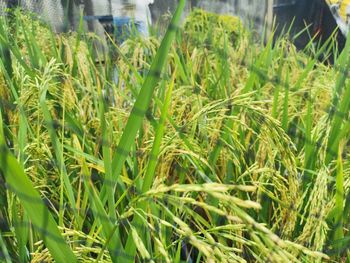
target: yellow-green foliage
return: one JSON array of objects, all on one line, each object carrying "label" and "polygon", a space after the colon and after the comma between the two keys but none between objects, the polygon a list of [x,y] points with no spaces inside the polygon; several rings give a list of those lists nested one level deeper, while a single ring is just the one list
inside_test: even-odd
[{"label": "yellow-green foliage", "polygon": [[[27,55],[29,51],[27,48],[27,42],[31,42],[31,43],[39,46],[43,54],[49,55],[51,51],[50,43],[52,42],[51,39],[53,35],[49,27],[41,21],[37,19],[33,19],[34,14],[25,13],[17,9],[14,17],[17,22],[9,25],[16,27],[11,29],[15,32],[14,33],[17,45],[20,47],[24,55]],[[34,39],[32,39],[28,36],[34,36]]]},{"label": "yellow-green foliage", "polygon": [[[33,52],[37,48],[48,61],[57,54],[52,53],[57,48],[64,51],[61,58],[72,69],[75,60],[79,65],[88,65],[88,61],[87,59],[89,51],[86,43],[82,40],[77,41],[78,37],[77,33],[73,32],[65,34],[57,34],[53,33],[48,25],[37,19],[35,14],[29,14],[16,9],[14,15],[15,23],[11,25],[12,29],[15,42],[21,50],[22,55],[25,59],[29,59],[29,52]],[[86,67],[82,67],[80,72],[85,78],[88,70]],[[32,48],[32,50],[28,49]]]},{"label": "yellow-green foliage", "polygon": [[[329,219],[335,202],[335,192],[332,188],[334,164],[325,164],[325,152],[330,127],[328,110],[339,73],[337,69],[323,64],[299,51],[286,39],[279,40],[273,45],[264,47],[241,34],[242,26],[238,18],[217,15],[198,10],[190,15],[184,26],[184,39],[168,53],[168,63],[131,152],[119,176],[127,188],[115,190],[117,221],[127,223],[120,226],[122,238],[134,237],[138,246],[138,261],[154,253],[156,262],[178,262],[175,257],[184,243],[198,250],[202,257],[192,259],[205,262],[320,262],[329,256],[335,262],[342,262],[340,256],[322,254],[317,251],[328,251],[332,240],[332,225]],[[119,56],[115,63],[95,64],[96,58],[89,54],[90,43],[77,40],[77,34],[55,35],[52,46],[57,49],[54,56],[47,55],[47,61],[32,73],[14,58],[12,83],[17,87],[18,98],[15,104],[22,107],[26,122],[21,124],[19,107],[9,113],[5,112],[6,126],[14,153],[20,152],[20,128],[27,127],[23,166],[26,172],[42,195],[54,203],[66,202],[64,184],[61,180],[62,172],[54,163],[57,159],[39,98],[47,88],[47,94],[45,102],[54,120],[60,125],[54,128],[77,203],[74,207],[82,218],[76,217],[70,204],[57,210],[57,214],[62,213],[62,231],[81,261],[111,262],[108,253],[105,249],[107,239],[101,232],[99,219],[86,213],[95,209],[88,199],[90,186],[102,193],[103,189],[99,178],[106,178],[110,152],[114,157],[133,105],[160,44],[157,38],[136,38],[128,40],[119,48]],[[164,126],[164,135],[161,141],[154,181],[149,191],[141,195],[138,189],[139,179],[145,180],[159,126]],[[40,239],[33,237],[35,245],[26,247],[32,256],[32,262],[50,262],[51,256]],[[128,227],[135,215],[142,215],[147,226],[148,240],[143,245],[133,227]],[[350,157],[344,151],[344,197],[350,194]],[[165,98],[171,86],[172,95],[165,122],[161,122]],[[344,217],[344,224],[340,226],[345,235],[349,234],[349,217]],[[309,171],[312,176],[307,192],[304,188],[304,179]],[[18,243],[5,236],[6,245],[17,249]],[[140,209],[138,203],[149,201],[149,209]],[[315,158],[314,166],[308,167],[307,156]],[[118,68],[118,84],[113,83],[115,68]],[[91,177],[93,181],[87,187],[83,185],[84,179]],[[35,45],[42,45],[39,34],[35,34]],[[344,132],[344,143],[349,144],[349,134]],[[218,50],[225,52],[225,56],[218,56]],[[307,151],[309,144],[316,149]],[[19,30],[19,37],[25,33]],[[0,76],[0,97],[2,85]]]},{"label": "yellow-green foliage", "polygon": [[235,46],[238,40],[238,36],[242,33],[243,26],[239,18],[234,16],[226,15],[220,15],[202,10],[200,9],[196,9],[190,14],[186,20],[184,27],[185,36],[186,40],[190,42],[189,44],[196,46],[200,46],[215,47],[222,46],[226,43],[230,43]]},{"label": "yellow-green foliage", "polygon": [[2,72],[0,70],[0,98],[8,99],[8,89],[5,82]]}]

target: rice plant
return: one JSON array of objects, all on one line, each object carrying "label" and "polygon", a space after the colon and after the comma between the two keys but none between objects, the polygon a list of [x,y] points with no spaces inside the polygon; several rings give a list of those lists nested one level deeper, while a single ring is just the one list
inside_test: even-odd
[{"label": "rice plant", "polygon": [[18,10],[0,19],[0,183],[0,257],[3,262],[302,262],[349,262],[350,160],[347,148],[349,139],[349,82],[347,78],[350,42],[336,59],[333,67],[319,60],[321,52],[326,59],[335,44],[332,39],[315,49],[311,44],[304,50],[297,50],[287,36],[261,43],[235,18],[196,11],[180,27],[180,18],[185,1],[181,1],[164,37],[154,35],[146,39],[135,35],[119,46],[109,37],[111,52],[104,55],[104,63],[95,63],[100,59],[93,50],[97,38],[83,32],[55,34],[44,24],[35,18]]}]

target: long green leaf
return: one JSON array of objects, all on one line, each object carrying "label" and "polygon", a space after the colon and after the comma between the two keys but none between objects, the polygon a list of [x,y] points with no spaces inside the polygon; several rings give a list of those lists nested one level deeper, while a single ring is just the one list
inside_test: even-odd
[{"label": "long green leaf", "polygon": [[58,164],[58,168],[61,174],[62,182],[64,184],[69,202],[71,207],[75,209],[76,203],[74,193],[64,162],[63,153],[60,143],[57,137],[56,131],[53,124],[53,120],[47,105],[46,102],[46,98],[47,88],[46,86],[42,93],[40,99],[40,104],[46,124],[47,128],[49,132],[55,154],[56,159]]},{"label": "long green leaf", "polygon": [[340,240],[344,238],[343,225],[344,201],[344,178],[343,163],[341,150],[339,149],[337,164],[336,188],[335,198],[336,202],[335,204],[334,219],[335,227],[336,225],[334,236],[334,241]]},{"label": "long green leaf", "polygon": [[76,258],[72,251],[66,243],[61,234],[54,219],[42,200],[39,194],[34,188],[32,183],[26,175],[22,167],[10,152],[6,145],[6,141],[3,132],[3,122],[1,112],[0,114],[0,147],[1,151],[0,158],[0,170],[3,172],[8,188],[17,195],[29,217],[33,225],[43,240],[56,262],[77,262]]},{"label": "long green leaf", "polygon": [[350,37],[347,41],[346,46],[338,60],[336,66],[340,71],[337,80],[332,103],[329,115],[331,123],[332,121],[331,129],[328,140],[326,160],[326,164],[329,164],[332,160],[336,159],[337,151],[338,153],[339,143],[341,139],[339,136],[339,132],[342,128],[344,120],[344,116],[348,114],[350,107],[350,85],[346,81],[348,77],[348,73],[350,70],[350,63],[348,59],[350,52]]},{"label": "long green leaf", "polygon": [[178,26],[179,26],[181,15],[185,5],[185,0],[181,0],[171,22],[152,64],[149,72],[141,89],[138,97],[135,103],[117,148],[117,151],[113,158],[112,164],[112,168],[116,181],[120,181],[119,177],[124,163],[129,153],[131,148],[135,141],[136,136],[142,124],[142,122],[151,102],[154,91],[161,78],[161,74],[167,60],[167,56],[169,52],[172,43],[175,38]]},{"label": "long green leaf", "polygon": [[[121,243],[120,237],[119,230],[115,222],[112,222],[113,218],[110,217],[104,209],[102,202],[100,199],[94,186],[86,175],[90,174],[87,165],[87,159],[86,155],[81,155],[79,157],[82,170],[84,185],[89,198],[92,209],[93,214],[97,221],[102,227],[102,234],[107,241],[103,246],[107,247],[113,262],[118,262],[118,255],[124,255],[124,249]],[[75,147],[77,148],[75,153],[78,155],[82,150],[81,146],[77,138],[75,136]],[[103,253],[103,251],[100,252]]]},{"label": "long green leaf", "polygon": [[[173,90],[176,73],[174,75],[172,82],[169,87],[166,96],[161,112],[161,116],[157,127],[152,149],[150,155],[149,161],[147,167],[144,180],[142,186],[142,192],[144,193],[148,191],[151,187],[155,177],[155,172],[158,161],[158,157],[160,153],[160,149],[161,143],[164,133],[165,126],[165,122],[167,118],[168,113],[168,109],[170,105],[171,99],[172,90]],[[134,255],[136,248],[134,240],[130,234],[126,244],[126,252],[131,255]],[[139,216],[135,215],[132,225],[140,231],[142,231],[142,229],[137,228],[141,225],[142,221]],[[142,201],[137,208],[145,210],[147,206],[147,201]]]}]

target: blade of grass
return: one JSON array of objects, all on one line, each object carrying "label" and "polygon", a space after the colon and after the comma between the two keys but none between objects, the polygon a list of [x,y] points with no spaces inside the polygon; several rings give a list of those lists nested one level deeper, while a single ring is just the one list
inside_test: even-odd
[{"label": "blade of grass", "polygon": [[122,170],[123,165],[129,153],[132,146],[135,142],[136,136],[142,124],[145,115],[151,102],[154,91],[161,77],[161,74],[167,60],[167,54],[168,54],[172,43],[175,38],[177,29],[180,23],[181,15],[185,5],[185,0],[181,0],[171,22],[152,64],[149,72],[145,80],[129,117],[115,154],[112,161],[112,170],[116,179],[116,182],[113,188],[115,189],[116,183],[121,181],[120,180],[119,176]]},{"label": "blade of grass", "polygon": [[2,115],[0,112],[0,145],[1,149],[0,160],[0,168],[4,174],[7,185],[10,189],[13,192],[17,195],[31,220],[32,224],[38,232],[47,247],[51,253],[52,257],[58,262],[77,262],[76,258],[72,251],[66,243],[61,234],[54,219],[42,200],[39,194],[34,188],[32,183],[25,174],[23,169],[14,156],[10,152],[6,145],[5,139],[3,133],[3,126]]},{"label": "blade of grass", "polygon": [[250,92],[255,88],[259,90],[261,86],[263,86],[264,79],[266,78],[267,74],[266,68],[267,70],[270,66],[271,62],[271,55],[273,44],[273,35],[271,35],[266,45],[260,55],[254,60],[254,64],[252,64],[250,74],[245,86],[242,92],[242,94]]},{"label": "blade of grass", "polygon": [[344,81],[340,80],[337,85],[344,85],[345,89],[344,93],[341,98],[339,107],[333,108],[330,113],[330,115],[334,115],[334,119],[333,119],[327,147],[326,164],[328,164],[335,158],[334,154],[338,152],[340,142],[342,138],[338,135],[342,133],[342,129],[344,121],[350,109],[350,85],[345,83],[345,79],[347,78],[348,72],[350,68],[350,62],[347,66],[345,73],[341,73],[340,79],[344,79],[342,78],[345,77]]},{"label": "blade of grass", "polygon": [[336,225],[334,236],[334,241],[340,240],[345,237],[344,236],[343,228],[344,204],[344,173],[343,166],[342,151],[339,147],[337,165],[336,186],[335,200],[336,200],[335,206],[334,219],[335,227]]},{"label": "blade of grass", "polygon": [[16,203],[14,203],[13,208],[14,211],[16,216],[14,219],[15,223],[14,225],[16,238],[18,243],[18,250],[19,258],[20,262],[28,262],[27,246],[26,248],[26,246],[29,240],[29,219],[27,216],[25,211],[22,211],[22,207],[20,206]]},{"label": "blade of grass", "polygon": [[[299,90],[302,86],[302,85],[307,78],[308,74],[314,69],[319,57],[324,53],[328,53],[329,51],[329,44],[332,40],[332,38],[330,38],[325,41],[325,42],[317,51],[314,58],[309,60],[309,61],[305,67],[305,69],[302,74],[301,73],[299,77],[297,80],[292,89],[295,90]],[[313,42],[313,40],[314,39],[310,40],[310,44],[311,46]]]},{"label": "blade of grass", "polygon": [[306,128],[305,129],[305,139],[304,148],[305,154],[304,161],[304,165],[305,173],[304,171],[303,186],[305,191],[311,181],[312,174],[306,171],[312,170],[313,172],[316,159],[314,155],[314,146],[315,144],[312,139],[312,133],[313,113],[312,102],[312,98],[309,98],[308,102],[307,103],[307,111],[305,123]]},{"label": "blade of grass", "polygon": [[12,261],[9,254],[8,250],[4,241],[2,237],[2,234],[0,230],[0,246],[2,250],[3,259],[2,257],[3,262],[7,263],[11,263]]},{"label": "blade of grass", "polygon": [[287,131],[288,127],[289,119],[288,113],[289,113],[288,109],[289,103],[289,72],[288,70],[286,74],[285,87],[285,91],[284,98],[283,111],[281,125],[284,130]]},{"label": "blade of grass", "polygon": [[50,112],[46,103],[46,99],[47,87],[45,87],[41,94],[40,101],[41,110],[42,110],[45,122],[50,135],[50,139],[51,139],[57,162],[57,167],[60,172],[62,184],[64,185],[66,192],[67,197],[71,207],[74,208],[76,207],[76,202],[73,189],[64,163],[63,152],[58,138],[54,126],[53,120],[51,116]]},{"label": "blade of grass", "polygon": [[282,80],[282,73],[284,65],[283,60],[279,66],[277,73],[277,82],[278,82],[276,86],[275,85],[274,93],[272,111],[272,117],[276,119],[278,116],[278,107],[279,103],[280,91],[283,81]]},{"label": "blade of grass", "polygon": [[[8,49],[7,53],[9,51],[10,51],[14,57],[23,67],[30,76],[34,76],[34,70],[29,66],[27,64],[20,51],[21,50],[16,43],[9,38],[9,34],[8,33],[6,33],[10,31],[6,23],[1,20],[0,21],[0,44]],[[10,70],[9,73],[11,75],[12,70]]]},{"label": "blade of grass", "polygon": [[[126,158],[125,153],[128,153],[135,139],[137,132],[141,126],[143,118],[148,108],[151,101],[153,92],[161,76],[161,72],[167,59],[167,55],[170,49],[172,43],[176,35],[177,28],[180,22],[181,15],[185,5],[185,0],[180,1],[168,28],[160,47],[152,64],[149,72],[132,111],[118,147],[122,149],[123,155],[117,154],[113,161],[115,169],[112,170],[116,171],[118,176],[121,171],[122,166]],[[150,184],[153,177],[153,171],[157,162],[156,161],[150,161],[144,182],[141,190],[145,190],[150,187]],[[130,235],[126,243],[125,252],[133,258],[136,252],[136,247],[134,241]],[[159,150],[159,144],[162,137],[164,126],[163,122],[163,126],[160,124],[157,131],[158,137],[155,138],[154,148],[151,150],[157,153]],[[163,111],[164,117],[166,117],[167,113]],[[152,157],[157,155],[150,154]],[[137,223],[139,219],[135,219]]]},{"label": "blade of grass", "polygon": [[46,58],[43,54],[41,49],[38,45],[37,41],[35,39],[35,33],[37,32],[33,32],[33,28],[30,28],[30,25],[24,24],[20,17],[21,16],[18,16],[17,21],[18,24],[17,29],[21,29],[22,32],[24,37],[24,43],[26,48],[28,52],[30,64],[32,68],[38,68],[43,65],[47,63],[47,59]]},{"label": "blade of grass", "polygon": [[[112,222],[112,218],[110,218],[104,209],[102,202],[99,197],[95,188],[88,177],[89,171],[86,161],[86,157],[84,155],[80,155],[79,162],[82,168],[82,173],[84,186],[86,191],[87,191],[90,202],[94,216],[102,227],[102,233],[104,237],[107,241],[104,245],[108,250],[110,254],[111,258],[113,262],[118,262],[118,255],[124,255],[124,249],[121,242],[118,227]],[[74,137],[74,144],[77,151],[83,151],[81,147],[80,143],[77,137]],[[103,251],[100,252],[103,253]]]},{"label": "blade of grass", "polygon": [[[109,141],[110,140],[109,133],[107,124],[105,116],[107,106],[103,98],[102,92],[99,88],[100,106],[101,131],[102,133],[102,145],[103,157],[105,172],[105,177],[108,182],[112,182],[113,180],[112,164],[110,144]],[[114,194],[114,189],[108,185],[106,185],[106,191],[108,203],[108,209],[109,215],[112,219],[116,220],[115,214],[114,203],[115,205]]]},{"label": "blade of grass", "polygon": [[[142,186],[142,193],[146,192],[150,189],[155,178],[155,173],[156,167],[158,163],[158,157],[160,153],[160,148],[162,139],[164,134],[165,126],[165,122],[167,118],[168,113],[168,109],[170,105],[172,92],[174,85],[176,73],[176,69],[173,75],[173,77],[168,89],[163,106],[161,110],[161,116],[157,127],[153,144],[145,174],[144,180]],[[132,235],[129,235],[126,245],[126,252],[131,255],[134,255],[136,251],[135,243]],[[138,228],[142,223],[141,217],[140,219],[139,216],[135,215],[132,224],[133,227],[138,229],[141,234],[143,230]],[[138,206],[139,209],[146,210],[147,206],[147,201],[142,201]],[[144,235],[142,235],[144,243],[145,241]]]}]

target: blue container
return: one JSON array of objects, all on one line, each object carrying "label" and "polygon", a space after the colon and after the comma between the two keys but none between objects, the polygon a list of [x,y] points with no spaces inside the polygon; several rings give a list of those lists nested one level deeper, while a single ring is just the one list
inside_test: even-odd
[{"label": "blue container", "polygon": [[144,22],[136,20],[132,18],[128,17],[113,17],[114,35],[115,39],[117,43],[121,43],[123,42],[131,36],[135,35],[140,34],[143,36],[147,36],[148,35],[148,31],[147,26]]},{"label": "blue container", "polygon": [[139,34],[142,36],[148,36],[148,26],[145,22],[137,20],[133,18],[129,17],[115,17],[109,15],[105,16],[84,16],[84,21],[92,21],[97,20],[104,26],[107,33],[113,35],[117,43],[120,44],[132,36]]}]

